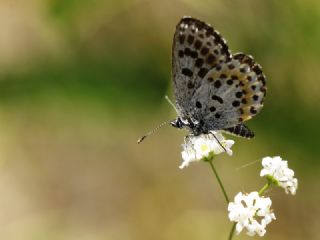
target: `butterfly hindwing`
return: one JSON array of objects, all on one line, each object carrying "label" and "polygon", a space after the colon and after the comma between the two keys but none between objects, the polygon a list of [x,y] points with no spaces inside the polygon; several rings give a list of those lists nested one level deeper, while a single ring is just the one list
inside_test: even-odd
[{"label": "butterfly hindwing", "polygon": [[202,85],[202,81],[208,72],[208,71],[218,64],[228,61],[231,57],[229,50],[224,40],[217,31],[216,31],[209,25],[201,21],[189,17],[185,17],[177,24],[173,42],[173,58],[172,56],[173,66],[172,71],[174,86],[174,92],[176,99],[177,107],[183,118],[192,117],[193,113],[193,106],[190,105],[190,101],[197,90]]},{"label": "butterfly hindwing", "polygon": [[203,130],[219,130],[233,127],[251,118],[259,112],[263,106],[263,101],[266,93],[265,78],[262,73],[260,65],[256,64],[251,56],[248,56],[242,53],[238,53],[233,56],[231,60],[225,63],[216,65],[214,68],[210,70],[203,80],[201,86],[199,87],[191,100],[191,104],[195,110],[194,117],[197,120],[202,120],[204,125]]}]

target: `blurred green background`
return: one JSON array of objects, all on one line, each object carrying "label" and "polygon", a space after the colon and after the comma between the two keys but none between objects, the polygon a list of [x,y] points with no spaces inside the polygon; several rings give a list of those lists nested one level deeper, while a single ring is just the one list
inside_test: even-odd
[{"label": "blurred green background", "polygon": [[[232,158],[224,154],[218,156],[215,164],[231,197],[240,191],[250,192],[259,189],[265,182],[258,176],[261,168],[259,160],[265,156],[280,155],[289,162],[299,180],[299,188],[296,196],[287,196],[282,189],[273,189],[268,194],[272,199],[277,220],[269,225],[264,239],[320,239],[319,175],[320,97],[320,1],[276,0],[164,0],[160,1],[144,0],[0,0],[0,239],[48,239],[69,240],[106,239],[110,240],[173,239],[226,239],[231,225],[228,219],[224,198],[206,163],[196,163],[183,170],[179,170],[181,145],[186,132],[167,127],[148,139],[141,145],[136,144],[137,138],[163,121],[174,118],[176,113],[164,99],[165,94],[172,96],[171,75],[171,46],[175,26],[183,15],[190,15],[210,23],[223,34],[233,52],[241,51],[253,55],[262,66],[267,77],[268,93],[263,111],[247,124],[256,132],[256,138],[250,141],[237,138]],[[243,233],[235,239],[251,239]]]}]

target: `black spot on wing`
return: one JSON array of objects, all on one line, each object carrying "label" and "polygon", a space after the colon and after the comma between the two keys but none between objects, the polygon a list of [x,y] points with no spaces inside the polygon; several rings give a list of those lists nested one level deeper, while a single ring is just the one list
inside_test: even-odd
[{"label": "black spot on wing", "polygon": [[219,79],[214,82],[214,87],[216,88],[220,88],[222,84],[220,80]]},{"label": "black spot on wing", "polygon": [[192,44],[194,40],[194,36],[193,35],[189,35],[187,39],[187,42],[191,45]]},{"label": "black spot on wing", "polygon": [[204,78],[204,77],[207,73],[209,70],[206,68],[201,68],[198,73],[198,75],[200,78]]},{"label": "black spot on wing", "polygon": [[196,101],[196,107],[198,108],[202,108],[202,104],[198,101]]},{"label": "black spot on wing", "polygon": [[243,92],[239,91],[240,92],[236,92],[235,96],[238,98],[241,98],[243,94]]},{"label": "black spot on wing", "polygon": [[214,55],[210,54],[209,54],[206,61],[208,64],[211,64],[216,61],[216,57]]},{"label": "black spot on wing", "polygon": [[250,112],[250,113],[255,114],[257,113],[257,110],[252,106],[251,105]]},{"label": "black spot on wing", "polygon": [[202,42],[198,40],[196,40],[194,44],[194,47],[198,50],[201,48],[202,44]]},{"label": "black spot on wing", "polygon": [[203,47],[200,52],[202,55],[207,55],[209,51],[210,50],[206,47]]},{"label": "black spot on wing", "polygon": [[208,109],[212,112],[213,112],[217,109],[213,106]]},{"label": "black spot on wing", "polygon": [[193,72],[188,68],[182,68],[182,74],[186,76],[191,77],[193,76]]},{"label": "black spot on wing", "polygon": [[236,100],[232,102],[232,106],[235,107],[236,107],[240,106],[240,102],[237,100]]},{"label": "black spot on wing", "polygon": [[195,67],[196,66],[199,68],[201,68],[202,64],[203,66],[204,60],[202,58],[198,58],[195,63]]},{"label": "black spot on wing", "polygon": [[216,95],[212,95],[212,100],[218,101],[221,105],[223,103],[223,99],[220,97]]},{"label": "black spot on wing", "polygon": [[179,40],[180,44],[183,44],[185,39],[185,35],[181,34],[180,36],[179,34]]},{"label": "black spot on wing", "polygon": [[232,85],[233,84],[233,80],[232,79],[228,79],[227,82],[228,85]]}]

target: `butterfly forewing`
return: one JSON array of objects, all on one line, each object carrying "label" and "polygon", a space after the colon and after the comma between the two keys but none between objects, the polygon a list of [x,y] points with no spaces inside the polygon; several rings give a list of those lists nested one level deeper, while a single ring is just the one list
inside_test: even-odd
[{"label": "butterfly forewing", "polygon": [[230,53],[225,42],[221,37],[219,33],[210,26],[203,22],[189,17],[184,17],[179,23],[176,28],[173,43],[173,73],[174,91],[176,99],[177,107],[181,115],[185,118],[193,116],[194,108],[190,105],[190,101],[198,88],[201,86],[203,78],[205,77],[209,70],[218,64],[228,61],[230,58]]}]

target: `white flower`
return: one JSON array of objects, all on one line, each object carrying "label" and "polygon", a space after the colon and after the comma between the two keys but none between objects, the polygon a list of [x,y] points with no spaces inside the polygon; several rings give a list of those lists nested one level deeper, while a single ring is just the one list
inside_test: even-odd
[{"label": "white flower", "polygon": [[270,209],[272,203],[270,198],[265,198],[259,196],[258,192],[252,192],[245,195],[240,192],[234,197],[234,202],[230,202],[228,206],[229,216],[228,214],[230,220],[237,223],[236,226],[236,233],[239,234],[245,227],[247,230],[247,235],[252,236],[256,235],[263,236],[266,232],[265,228],[272,220],[276,219],[274,214]]},{"label": "white flower", "polygon": [[196,161],[200,161],[196,158],[196,153],[191,144],[183,144],[182,147],[183,147],[182,156],[183,161],[181,165],[178,167],[181,169],[188,166],[190,162]]},{"label": "white flower", "polygon": [[[190,162],[204,160],[212,155],[216,155],[222,153],[226,151],[228,155],[232,155],[232,152],[231,148],[234,143],[234,140],[226,140],[221,133],[213,132],[208,134],[204,134],[197,136],[188,136],[186,143],[182,145],[183,150],[182,153],[182,157],[183,161],[179,168],[181,169],[188,166]],[[215,137],[212,135],[215,134]],[[216,137],[218,140],[217,142]]]},{"label": "white flower", "polygon": [[290,193],[295,196],[298,185],[298,181],[294,176],[294,172],[292,169],[288,168],[288,164],[287,161],[281,159],[281,157],[277,156],[272,158],[270,157],[266,157],[262,159],[262,164],[263,168],[260,173],[260,176],[266,176],[272,180],[279,186],[283,188],[287,194]]}]

